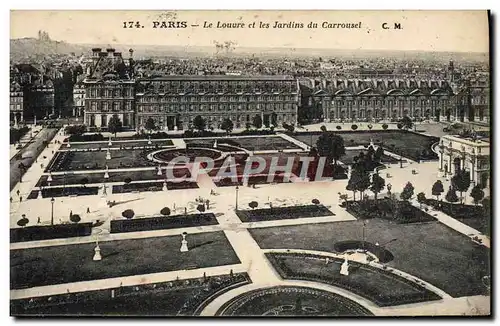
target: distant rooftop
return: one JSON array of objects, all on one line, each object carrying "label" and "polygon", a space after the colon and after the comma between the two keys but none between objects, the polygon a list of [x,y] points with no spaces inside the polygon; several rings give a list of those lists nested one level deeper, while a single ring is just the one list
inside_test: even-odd
[{"label": "distant rooftop", "polygon": [[151,77],[147,77],[139,78],[138,81],[164,80],[194,80],[198,81],[211,80],[258,80],[256,81],[265,80],[275,81],[284,80],[295,80],[292,76],[284,75],[263,75],[259,76],[239,75],[164,75],[166,76]]}]

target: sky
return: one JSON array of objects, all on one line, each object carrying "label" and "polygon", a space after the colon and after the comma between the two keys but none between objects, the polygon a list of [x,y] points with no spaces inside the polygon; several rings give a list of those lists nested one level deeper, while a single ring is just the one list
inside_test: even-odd
[{"label": "sky", "polygon": [[[477,52],[489,52],[489,35],[487,11],[315,11],[181,11],[176,11],[173,19],[172,12],[162,11],[11,11],[10,38],[36,37],[39,29],[49,33],[51,39],[83,44],[140,45],[214,46],[214,42],[234,41],[238,47],[272,47],[305,48],[422,51]],[[165,29],[152,28],[154,21],[169,21],[167,20],[186,21],[188,28]],[[203,28],[204,22],[211,23],[216,26],[217,22],[226,23],[244,23],[245,27],[235,29]],[[361,28],[353,29],[321,28],[322,22],[360,24]],[[302,23],[305,28],[272,28],[276,21]],[[122,28],[125,21],[139,22],[142,28]],[[254,28],[248,27],[254,21],[257,26],[261,22],[270,24],[269,28]],[[318,28],[306,28],[309,22],[318,23]],[[394,23],[399,23],[402,29],[394,29]],[[382,29],[382,23],[387,23],[388,29]]]}]

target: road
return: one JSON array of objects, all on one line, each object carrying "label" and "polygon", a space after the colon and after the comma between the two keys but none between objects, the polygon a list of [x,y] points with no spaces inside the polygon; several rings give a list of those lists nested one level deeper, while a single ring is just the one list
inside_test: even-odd
[{"label": "road", "polygon": [[[52,139],[57,133],[59,129],[52,129],[44,128],[37,134],[32,143],[29,144],[25,147],[14,157],[10,161],[10,190],[12,190],[18,182],[23,173],[19,167],[19,164],[22,162],[25,166],[29,167],[34,162],[37,157],[42,151],[44,147],[43,142],[52,140]],[[29,151],[33,154],[28,157],[22,158],[23,154],[28,153]],[[19,159],[15,158],[17,157],[22,157]]]}]

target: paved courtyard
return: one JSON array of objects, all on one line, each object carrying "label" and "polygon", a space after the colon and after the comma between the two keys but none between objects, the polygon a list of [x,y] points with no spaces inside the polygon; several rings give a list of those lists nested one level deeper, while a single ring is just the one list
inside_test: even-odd
[{"label": "paved courtyard", "polygon": [[[450,295],[441,300],[417,304],[381,308],[368,301],[349,292],[327,284],[311,284],[304,281],[282,280],[264,254],[272,247],[262,245],[253,235],[268,228],[291,227],[300,231],[286,239],[286,233],[280,249],[296,249],[289,241],[295,237],[301,237],[301,227],[305,230],[310,226],[324,231],[323,225],[338,231],[335,226],[359,222],[341,206],[340,193],[347,193],[350,199],[353,193],[345,191],[347,180],[264,184],[254,187],[216,187],[211,177],[200,174],[196,181],[198,189],[166,190],[153,192],[119,193],[103,192],[102,185],[98,195],[70,197],[57,197],[52,204],[49,198],[26,199],[29,193],[35,188],[44,170],[39,163],[47,165],[60,145],[52,143],[39,157],[47,156],[30,167],[23,179],[11,192],[10,228],[18,227],[17,222],[24,215],[30,220],[29,225],[50,225],[53,205],[54,223],[68,223],[70,214],[79,214],[84,222],[101,222],[99,242],[119,245],[124,241],[149,241],[153,239],[172,237],[175,241],[171,246],[177,256],[181,232],[187,232],[194,237],[217,233],[223,235],[229,249],[234,252],[234,258],[222,261],[210,254],[203,258],[215,260],[213,264],[200,264],[191,270],[181,270],[187,265],[196,265],[193,257],[168,262],[169,266],[149,271],[146,265],[134,271],[93,276],[62,279],[58,282],[42,282],[40,276],[19,282],[30,286],[22,289],[11,284],[11,299],[20,299],[48,295],[113,288],[122,284],[145,284],[207,275],[219,275],[246,271],[253,283],[229,291],[211,301],[200,314],[214,316],[224,303],[248,291],[274,286],[289,285],[300,286],[305,285],[337,294],[362,304],[363,308],[376,315],[409,315],[442,312],[446,314],[471,314],[489,307],[489,297],[480,295],[473,291],[459,291],[444,284],[433,284]],[[110,234],[110,220],[121,219],[123,210],[132,209],[136,215],[133,219],[157,215],[163,207],[169,207],[173,215],[197,213],[198,200],[201,197],[210,201],[208,212],[215,213],[218,225],[200,226],[163,230]],[[91,263],[112,266],[115,258],[108,256],[113,250],[103,244],[103,261],[93,263],[91,258],[95,236],[15,243],[11,243],[11,255],[37,261],[43,252],[53,252],[52,263],[57,264],[66,254],[71,255],[82,251],[82,264],[88,269]],[[438,174],[438,162],[417,163],[408,161],[400,168],[399,163],[388,165],[381,175],[391,184],[393,193],[400,193],[407,182],[411,182],[415,188],[415,194],[422,191],[430,198],[432,185],[437,179],[441,179],[446,190],[451,182]],[[332,215],[313,217],[250,222],[242,222],[235,213],[235,209],[250,210],[249,203],[256,200],[259,208],[311,205],[314,198],[331,211]],[[477,236],[482,238],[481,250],[489,249],[489,238],[477,231],[440,212],[430,212],[437,217],[440,232],[446,237],[453,239],[453,246],[468,248],[474,245],[471,238]],[[145,245],[143,250],[150,252],[138,255],[169,261],[171,257],[163,246]],[[420,233],[412,233],[417,244],[423,246],[428,245],[425,232],[428,225],[416,226]],[[395,267],[418,278],[425,278],[425,273],[407,267],[403,264]],[[452,259],[441,262],[442,271],[454,267],[457,262]],[[390,228],[381,228],[380,233],[387,232],[383,237],[391,237]],[[312,239],[322,234],[311,235],[308,230],[302,234]],[[59,133],[53,140],[62,142],[65,136]],[[462,262],[477,264],[473,259],[468,261],[461,255]],[[462,299],[462,295],[475,295],[467,300]],[[405,238],[404,232],[399,231],[398,238]],[[115,206],[108,206],[107,201],[115,201]],[[359,237],[359,227],[352,233]],[[468,195],[465,202],[472,203]],[[446,248],[448,244],[436,244]],[[20,278],[29,275],[20,273]],[[216,244],[210,243],[207,248]]]}]

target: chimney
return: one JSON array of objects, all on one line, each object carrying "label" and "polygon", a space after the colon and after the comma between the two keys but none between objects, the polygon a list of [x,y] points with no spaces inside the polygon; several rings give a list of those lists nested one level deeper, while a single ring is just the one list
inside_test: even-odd
[{"label": "chimney", "polygon": [[92,51],[92,56],[94,57],[98,57],[100,52],[101,52],[101,48],[93,48]]}]

